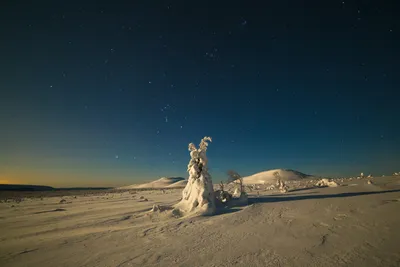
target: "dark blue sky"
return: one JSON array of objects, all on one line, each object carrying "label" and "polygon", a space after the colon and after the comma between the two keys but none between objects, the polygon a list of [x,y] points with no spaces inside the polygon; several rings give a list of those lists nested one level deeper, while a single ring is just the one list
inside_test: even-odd
[{"label": "dark blue sky", "polygon": [[136,1],[132,3],[113,1],[106,4],[47,1],[8,1],[0,10],[2,20],[0,50],[1,55],[0,106],[0,181],[60,185],[119,185],[165,176],[186,176],[186,165],[189,159],[187,143],[198,142],[206,134],[214,138],[209,150],[210,168],[215,180],[225,179],[225,171],[232,168],[245,175],[273,168],[289,168],[312,174],[337,176],[354,175],[362,171],[379,175],[399,171],[400,161],[399,87],[400,83],[398,62],[400,46],[398,8],[394,1],[278,1],[270,2],[261,1]]}]

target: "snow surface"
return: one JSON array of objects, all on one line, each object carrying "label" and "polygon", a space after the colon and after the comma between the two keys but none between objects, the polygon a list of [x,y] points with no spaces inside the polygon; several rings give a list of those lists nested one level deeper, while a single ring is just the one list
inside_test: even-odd
[{"label": "snow surface", "polygon": [[[378,266],[399,266],[400,258],[399,242],[400,238],[400,177],[376,177],[373,185],[367,185],[365,180],[355,180],[345,179],[342,187],[302,188],[309,183],[308,179],[288,183],[298,183],[302,191],[291,191],[287,194],[269,191],[249,192],[249,205],[232,209],[228,212],[208,217],[172,217],[169,210],[152,212],[152,207],[169,207],[180,201],[182,189],[157,190],[116,192],[111,190],[87,194],[62,196],[67,201],[62,204],[59,197],[50,196],[55,192],[35,192],[36,198],[25,197],[21,203],[7,201],[0,195],[0,251],[0,266],[22,267],[71,266],[99,267],[112,266],[126,267],[130,266],[151,267],[188,266],[192,267],[209,266],[250,266],[254,267],[297,266],[322,266],[326,267],[347,266],[371,267]],[[140,195],[149,200],[141,200]]]}]

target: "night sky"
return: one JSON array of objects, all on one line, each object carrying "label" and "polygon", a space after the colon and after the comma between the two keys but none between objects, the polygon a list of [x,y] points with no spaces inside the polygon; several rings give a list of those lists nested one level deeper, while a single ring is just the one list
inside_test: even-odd
[{"label": "night sky", "polygon": [[311,174],[337,177],[360,174],[387,175],[400,170],[400,69],[398,64],[400,42],[399,7],[392,1],[145,1],[108,1],[102,4],[86,1],[7,1],[1,4],[0,51],[0,182],[42,184],[57,186],[94,186],[131,184],[164,176],[187,176],[186,167],[189,160],[188,142],[198,144],[205,135],[213,137],[208,152],[210,170],[214,180],[226,179],[225,171],[233,169],[244,175],[275,168],[288,168]]}]

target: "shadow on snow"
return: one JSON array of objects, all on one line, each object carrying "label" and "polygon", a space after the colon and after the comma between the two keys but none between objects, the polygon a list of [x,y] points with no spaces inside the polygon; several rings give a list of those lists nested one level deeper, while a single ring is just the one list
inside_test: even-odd
[{"label": "shadow on snow", "polygon": [[395,190],[390,190],[371,192],[354,192],[334,194],[320,195],[300,195],[284,196],[286,195],[278,196],[273,196],[253,197],[249,198],[249,205],[256,203],[272,203],[277,202],[294,201],[298,200],[317,199],[337,198],[346,197],[351,197],[367,195],[372,195],[388,193],[400,192],[400,188]]}]

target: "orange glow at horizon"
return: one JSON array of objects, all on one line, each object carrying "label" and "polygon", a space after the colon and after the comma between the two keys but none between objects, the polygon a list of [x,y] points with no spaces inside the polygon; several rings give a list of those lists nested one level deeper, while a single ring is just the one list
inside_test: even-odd
[{"label": "orange glow at horizon", "polygon": [[0,177],[0,184],[23,184],[20,181],[20,180],[5,178]]},{"label": "orange glow at horizon", "polygon": [[34,185],[40,185],[56,187],[110,187],[128,185],[148,180],[145,179],[132,179],[132,176],[128,175],[113,175],[112,173],[108,173],[101,175],[82,172],[78,173],[71,172],[43,171],[38,171],[34,170],[24,171],[19,170],[17,171],[8,171],[7,173],[0,175],[0,184],[11,184]]},{"label": "orange glow at horizon", "polygon": [[19,178],[14,177],[14,175],[6,175],[2,174],[4,175],[0,175],[0,184],[21,184],[21,179]]}]

